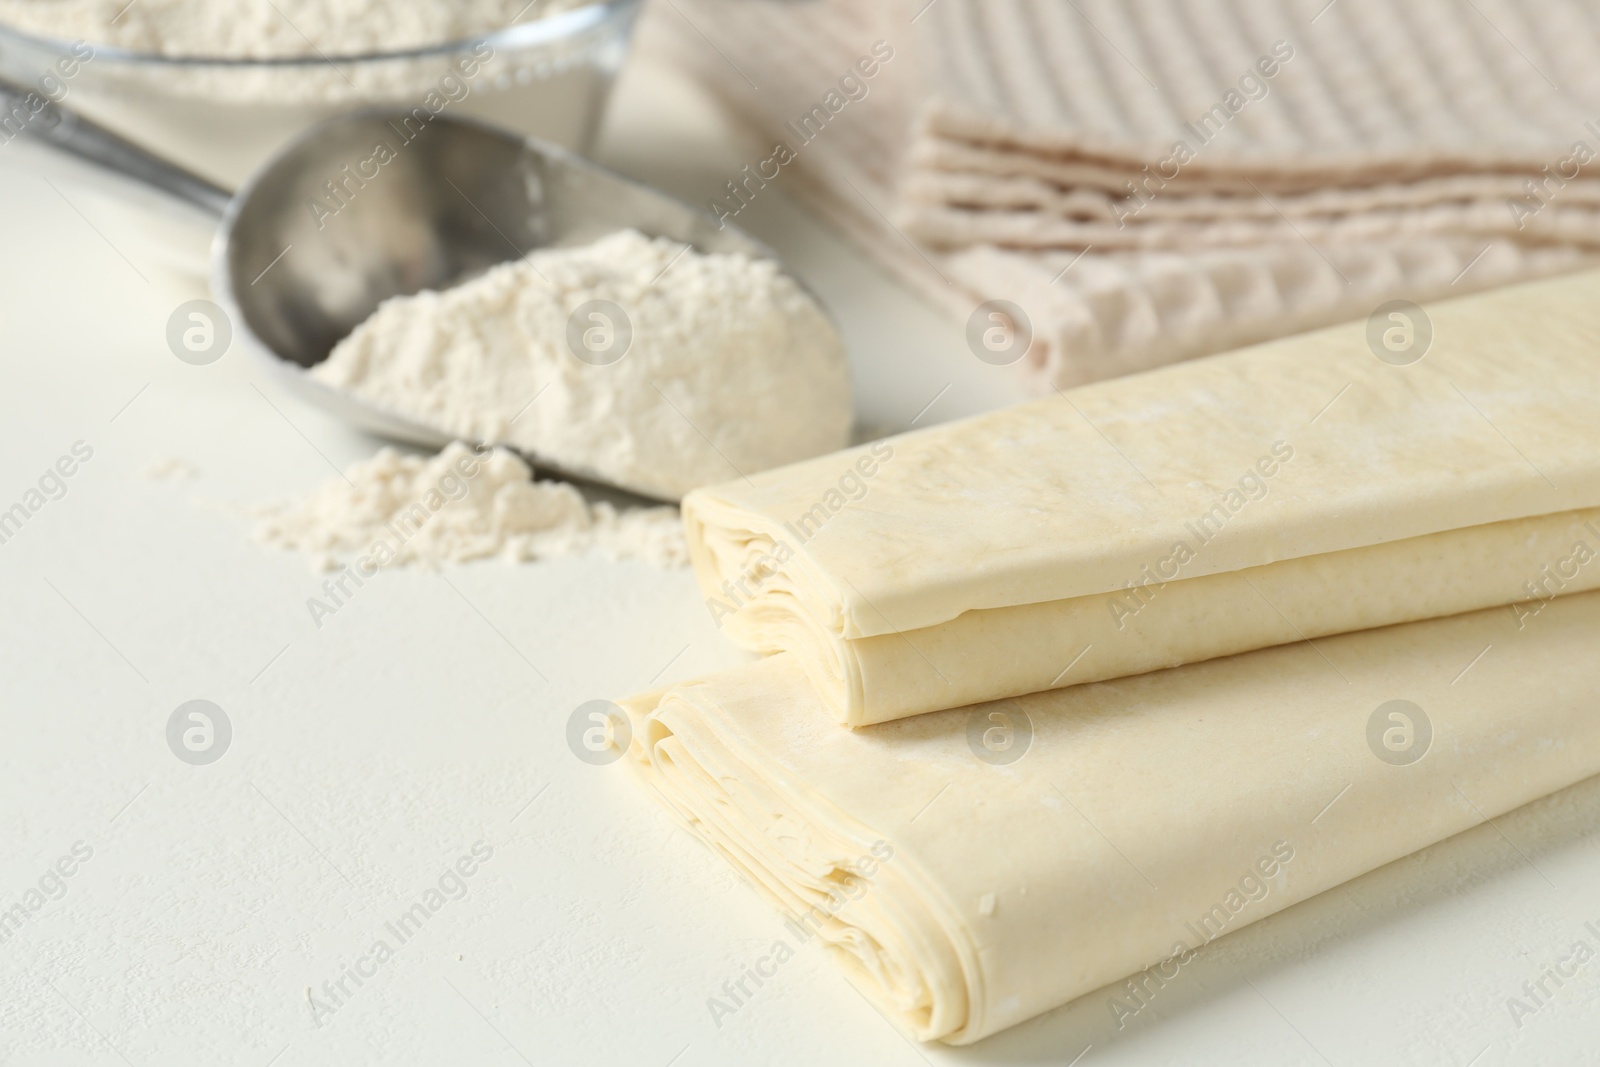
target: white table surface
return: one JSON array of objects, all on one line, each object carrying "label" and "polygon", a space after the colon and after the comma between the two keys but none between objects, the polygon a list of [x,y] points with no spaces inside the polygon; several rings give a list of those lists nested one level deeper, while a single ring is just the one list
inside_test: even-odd
[{"label": "white table surface", "polygon": [[[1159,1064],[1594,1063],[1600,961],[1584,965],[1518,1026],[1505,1002],[1581,940],[1600,951],[1600,834],[1600,786],[1588,783],[1222,939],[1120,1030],[1103,991],[972,1048],[916,1047],[898,1034],[808,945],[734,1017],[714,1023],[706,1002],[781,935],[782,921],[720,861],[669,822],[615,767],[588,767],[567,750],[563,729],[575,705],[741,661],[711,625],[687,575],[593,558],[383,574],[318,630],[304,605],[320,583],[302,559],[254,545],[238,508],[307,491],[377,445],[271,388],[234,352],[206,368],[178,362],[163,342],[168,314],[200,290],[161,269],[132,199],[120,207],[84,176],[16,143],[0,149],[0,510],[14,502],[79,439],[94,455],[0,552],[0,913],[14,905],[80,840],[93,854],[0,950],[0,1065],[623,1064]],[[902,427],[937,396],[922,425],[1020,398],[1009,372],[974,360],[957,330],[789,202],[778,188],[740,218],[779,249],[837,313],[851,350],[863,421]],[[745,160],[706,102],[662,72],[636,66],[624,77],[600,153],[613,164],[702,200]],[[480,840],[494,855],[431,920],[328,1016],[311,1005],[413,903]],[[163,733],[174,707],[196,697],[218,703],[236,731],[221,761],[197,768],[176,760]],[[140,472],[172,456],[199,472],[188,482],[153,481]]]}]

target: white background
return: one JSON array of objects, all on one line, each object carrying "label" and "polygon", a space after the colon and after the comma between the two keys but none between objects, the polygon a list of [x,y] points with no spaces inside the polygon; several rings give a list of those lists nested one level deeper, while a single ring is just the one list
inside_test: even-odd
[{"label": "white background", "polygon": [[[179,363],[163,340],[168,314],[202,290],[168,272],[140,220],[147,207],[17,143],[0,150],[0,508],[9,507],[78,439],[95,455],[0,554],[0,911],[10,907],[80,840],[94,855],[0,952],[0,1063],[61,1065],[668,1064],[1156,1064],[1593,1063],[1600,962],[1590,962],[1517,1027],[1507,997],[1600,928],[1600,784],[1579,786],[1223,939],[1119,1031],[1102,992],[967,1050],[912,1046],[808,946],[719,1028],[705,1003],[784,933],[778,916],[612,768],[579,763],[563,739],[575,706],[741,661],[713,628],[688,576],[595,558],[383,574],[317,630],[304,606],[320,581],[300,558],[256,546],[241,508],[306,492],[377,445],[275,390],[234,352],[208,368]],[[772,187],[739,220],[776,246],[837,314],[852,354],[863,422],[901,427],[926,407],[921,426],[1022,397],[1007,371],[974,360],[957,329],[892,283]],[[706,103],[661,72],[634,66],[624,78],[600,153],[610,162],[700,202],[753,155],[728,135]],[[495,852],[468,885],[319,1027],[308,998],[364,954],[376,936],[479,840]],[[234,722],[233,746],[218,764],[192,768],[167,750],[164,725],[177,704],[199,696],[219,703]],[[173,456],[199,471],[192,482],[154,481],[140,472]]]}]

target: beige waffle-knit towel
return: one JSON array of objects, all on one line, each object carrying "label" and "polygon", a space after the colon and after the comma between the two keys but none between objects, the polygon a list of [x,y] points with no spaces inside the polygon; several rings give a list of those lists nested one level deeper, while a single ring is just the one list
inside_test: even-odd
[{"label": "beige waffle-knit towel", "polygon": [[794,0],[657,0],[641,28],[640,48],[666,53],[707,84],[773,153],[752,163],[712,208],[731,217],[772,180],[797,193],[893,269],[966,322],[983,300],[1009,300],[1024,311],[1032,339],[1021,365],[1056,387],[1117,375],[1370,313],[1389,298],[1427,299],[1580,266],[1600,256],[1600,1],[1544,0],[1536,8],[1509,0]]}]

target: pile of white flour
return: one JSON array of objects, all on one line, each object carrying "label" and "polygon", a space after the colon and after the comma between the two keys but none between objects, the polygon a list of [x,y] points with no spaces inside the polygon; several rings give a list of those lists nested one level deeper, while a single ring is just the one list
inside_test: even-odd
[{"label": "pile of white flour", "polygon": [[505,449],[476,449],[457,442],[432,458],[404,455],[389,447],[351,468],[345,478],[334,478],[304,499],[258,509],[255,536],[267,545],[304,551],[324,570],[348,563],[364,574],[380,567],[408,564],[429,566],[497,556],[510,562],[598,551],[616,558],[637,558],[666,568],[687,563],[687,549],[676,508],[660,507],[618,511],[607,503],[589,504],[571,484],[532,481],[528,466]]},{"label": "pile of white flour", "polygon": [[415,48],[456,41],[506,28],[513,23],[583,6],[588,0],[437,0],[134,0],[0,0],[0,21],[48,37],[89,42],[162,55],[256,58],[325,54],[341,56]]},{"label": "pile of white flour", "polygon": [[538,251],[443,292],[428,291],[387,301],[311,372],[314,378],[456,437],[507,444],[570,473],[587,475],[652,496],[675,498],[694,487],[733,479],[846,446],[852,417],[849,374],[841,339],[816,302],[772,261],[731,254],[702,254],[682,244],[626,230],[589,245]]}]

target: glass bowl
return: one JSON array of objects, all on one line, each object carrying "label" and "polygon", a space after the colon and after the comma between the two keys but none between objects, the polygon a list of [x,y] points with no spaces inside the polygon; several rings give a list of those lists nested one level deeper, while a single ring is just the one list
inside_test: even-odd
[{"label": "glass bowl", "polygon": [[152,150],[224,186],[235,187],[276,149],[314,124],[334,115],[378,104],[407,106],[427,112],[416,121],[441,113],[468,115],[586,153],[597,128],[615,76],[623,61],[641,0],[600,1],[479,36],[429,47],[373,54],[251,59],[164,56],[91,43],[52,40],[0,24],[0,75],[72,108]]}]

